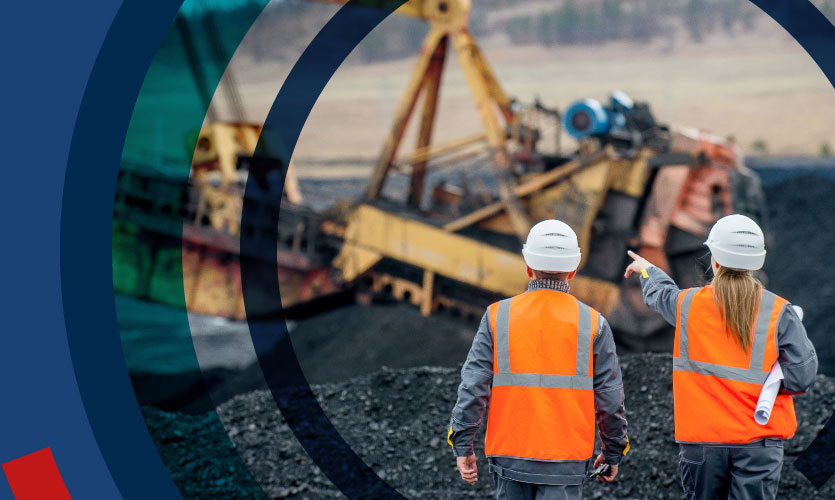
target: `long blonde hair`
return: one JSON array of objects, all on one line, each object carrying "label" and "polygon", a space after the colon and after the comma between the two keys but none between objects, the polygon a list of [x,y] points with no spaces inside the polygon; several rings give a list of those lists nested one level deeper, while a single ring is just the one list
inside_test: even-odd
[{"label": "long blonde hair", "polygon": [[737,270],[719,266],[712,283],[714,290],[714,299],[719,311],[727,334],[735,338],[742,349],[747,352],[751,343],[754,324],[760,306],[762,285],[753,275],[751,271]]}]

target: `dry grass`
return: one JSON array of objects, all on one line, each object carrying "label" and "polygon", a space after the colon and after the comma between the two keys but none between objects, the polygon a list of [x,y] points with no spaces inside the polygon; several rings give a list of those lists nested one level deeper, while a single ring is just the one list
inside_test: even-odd
[{"label": "dry grass", "polygon": [[[716,35],[697,45],[683,36],[650,44],[616,43],[590,47],[511,47],[499,37],[487,41],[484,49],[507,93],[527,102],[538,95],[546,104],[563,109],[577,98],[592,97],[604,100],[613,89],[622,89],[637,100],[648,101],[661,121],[708,130],[721,136],[734,136],[747,151],[758,138],[767,142],[771,154],[817,154],[823,142],[835,143],[835,93],[830,83],[803,49],[767,18],[754,33],[736,37]],[[373,159],[379,151],[412,66],[413,59],[373,64],[361,64],[351,57],[330,82],[310,116],[296,149],[295,158],[304,162],[350,158]],[[464,136],[481,130],[467,87],[454,57],[447,64],[435,137],[436,142]],[[234,66],[251,119],[263,119],[290,67],[284,64],[260,64],[238,58]],[[406,148],[415,140],[410,130]]]}]

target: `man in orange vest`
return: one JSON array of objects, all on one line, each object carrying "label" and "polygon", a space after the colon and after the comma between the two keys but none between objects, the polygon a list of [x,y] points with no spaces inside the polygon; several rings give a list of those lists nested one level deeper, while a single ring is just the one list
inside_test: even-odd
[{"label": "man in orange vest", "polygon": [[545,220],[532,227],[522,251],[530,280],[527,292],[493,304],[485,312],[462,371],[457,403],[452,412],[448,441],[452,447],[462,479],[473,485],[478,479],[473,443],[489,403],[485,448],[499,500],[564,500],[581,498],[589,460],[593,457],[596,420],[602,443],[602,451],[593,466],[609,466],[598,478],[607,483],[617,476],[619,462],[628,449],[622,380],[611,329],[601,314],[569,295],[569,280],[573,278],[582,257],[575,232],[565,223],[555,220]]}]

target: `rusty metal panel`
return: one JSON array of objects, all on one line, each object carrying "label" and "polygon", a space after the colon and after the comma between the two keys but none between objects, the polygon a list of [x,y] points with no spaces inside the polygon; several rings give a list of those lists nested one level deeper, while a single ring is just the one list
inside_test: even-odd
[{"label": "rusty metal panel", "polygon": [[729,178],[727,169],[707,164],[703,164],[690,171],[688,178],[682,189],[671,217],[671,224],[694,235],[706,236],[714,222],[718,219],[731,213],[731,199]]},{"label": "rusty metal panel", "polygon": [[242,296],[240,280],[240,267],[236,259],[231,261],[211,252],[206,252],[202,249],[183,250],[183,263],[184,285],[186,296],[186,306],[189,311],[199,313],[241,319],[239,305]]},{"label": "rusty metal panel", "polygon": [[672,165],[663,167],[657,174],[650,194],[646,204],[643,220],[640,229],[640,239],[641,245],[663,249],[666,240],[672,213],[682,188],[687,179],[690,169],[689,165]]}]

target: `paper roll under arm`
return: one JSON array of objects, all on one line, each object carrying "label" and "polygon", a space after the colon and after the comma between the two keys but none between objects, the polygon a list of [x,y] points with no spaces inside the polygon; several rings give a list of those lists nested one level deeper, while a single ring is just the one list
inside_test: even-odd
[{"label": "paper roll under arm", "polygon": [[756,422],[761,425],[767,425],[780,388],[784,375],[780,366],[779,362],[775,362],[765,382],[759,398],[757,404],[754,417]]},{"label": "paper roll under arm", "polygon": [[804,316],[804,312],[802,308],[801,307],[796,305],[792,305],[793,308],[801,321],[803,321]]}]

